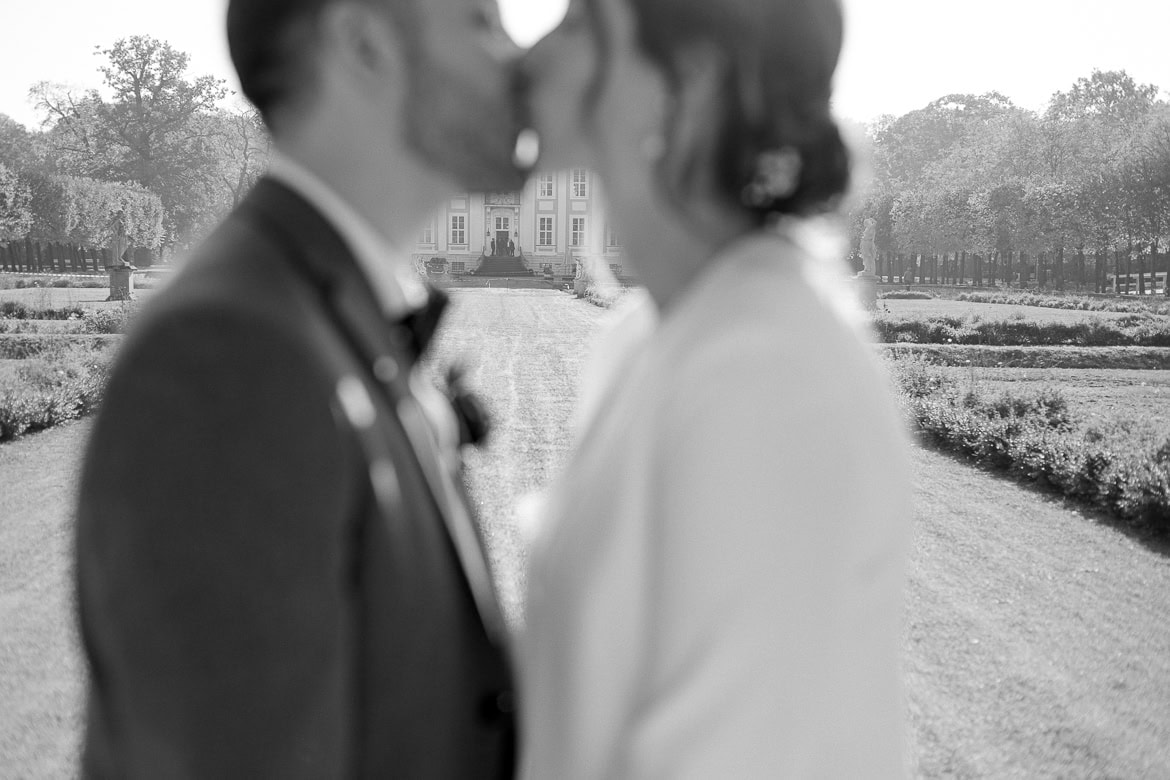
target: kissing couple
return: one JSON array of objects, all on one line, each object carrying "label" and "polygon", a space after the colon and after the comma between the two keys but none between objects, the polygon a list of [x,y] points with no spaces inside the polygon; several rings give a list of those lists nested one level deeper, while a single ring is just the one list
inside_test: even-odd
[{"label": "kissing couple", "polygon": [[[898,655],[909,492],[904,432],[881,371],[840,292],[833,259],[810,234],[811,217],[834,209],[848,185],[851,162],[828,105],[844,27],[838,0],[571,0],[562,25],[525,53],[504,34],[494,0],[229,0],[226,35],[243,92],[262,115],[275,144],[270,170],[149,304],[122,346],[88,448],[77,505],[76,569],[79,618],[89,680],[81,775],[88,778],[804,778],[893,778],[904,775]],[[526,128],[540,135],[540,170],[585,166],[599,174],[634,273],[647,294],[620,317],[583,390],[584,419],[568,467],[549,489],[528,558],[525,627],[514,634],[502,617],[479,527],[462,490],[460,448],[476,439],[458,392],[429,385],[416,368],[445,301],[416,275],[407,250],[431,213],[456,192],[520,189],[534,162],[514,153]]]}]

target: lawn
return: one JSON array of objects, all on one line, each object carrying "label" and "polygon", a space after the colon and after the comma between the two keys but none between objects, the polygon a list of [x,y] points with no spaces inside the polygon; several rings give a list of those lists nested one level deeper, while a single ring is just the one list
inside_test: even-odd
[{"label": "lawn", "polygon": [[[1166,734],[1170,729],[1166,684],[1170,677],[1170,602],[1161,596],[1170,585],[1166,556],[1100,524],[1094,514],[921,447],[914,448],[917,509],[913,551],[908,569],[906,663],[913,777],[1170,777]],[[70,505],[88,421],[83,421],[0,445],[0,730],[0,777],[70,777],[82,723],[82,666],[77,650],[71,599]],[[508,614],[515,623],[519,611],[524,561],[515,502],[545,486],[568,456],[576,388],[585,353],[606,311],[560,293],[526,290],[452,290],[453,307],[427,364],[435,376],[453,360],[466,363],[470,385],[482,394],[496,420],[495,432],[485,448],[468,456],[471,495],[480,513]],[[1170,372],[948,368],[960,381],[1005,388],[1057,384],[1085,414],[1136,419],[1164,426]]]},{"label": "lawn", "polygon": [[[95,288],[75,287],[61,288],[46,286],[41,287],[7,288],[0,287],[0,301],[15,301],[20,302],[31,308],[47,309],[52,308],[67,308],[77,306],[88,309],[116,308],[123,305],[120,301],[107,301],[110,290],[106,287]],[[135,292],[137,300],[147,300],[158,287],[138,287]]]},{"label": "lawn", "polygon": [[17,378],[18,372],[20,367],[25,364],[24,360],[0,358],[0,387],[5,386],[6,382],[13,382]]}]

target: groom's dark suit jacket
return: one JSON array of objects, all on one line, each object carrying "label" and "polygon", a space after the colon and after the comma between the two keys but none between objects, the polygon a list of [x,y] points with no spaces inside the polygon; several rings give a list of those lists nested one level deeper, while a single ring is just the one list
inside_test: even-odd
[{"label": "groom's dark suit jacket", "polygon": [[510,674],[494,601],[478,607],[451,531],[450,501],[434,485],[441,467],[434,448],[411,436],[402,414],[417,409],[407,383],[410,351],[400,329],[386,322],[354,259],[334,229],[303,199],[276,181],[263,180],[147,308],[121,349],[88,449],[80,492],[76,546],[78,598],[83,642],[91,673],[83,763],[85,777],[158,778],[504,777],[510,774],[514,740]]}]

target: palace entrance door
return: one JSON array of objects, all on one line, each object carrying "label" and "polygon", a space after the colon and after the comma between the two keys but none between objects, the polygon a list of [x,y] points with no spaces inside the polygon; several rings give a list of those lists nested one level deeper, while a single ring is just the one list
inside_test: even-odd
[{"label": "palace entrance door", "polygon": [[504,256],[508,255],[508,242],[511,237],[511,220],[510,216],[504,215],[496,215],[494,220],[496,248],[496,256]]}]

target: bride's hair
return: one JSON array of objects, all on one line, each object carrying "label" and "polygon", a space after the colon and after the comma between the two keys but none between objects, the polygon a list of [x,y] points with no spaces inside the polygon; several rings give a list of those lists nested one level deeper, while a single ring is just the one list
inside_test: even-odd
[{"label": "bride's hair", "polygon": [[838,0],[627,0],[635,12],[641,49],[674,82],[695,47],[712,47],[721,52],[726,65],[722,105],[715,107],[716,149],[673,149],[662,165],[673,198],[685,200],[697,166],[715,165],[718,195],[739,206],[760,223],[777,214],[808,214],[832,209],[848,186],[850,158],[830,109],[831,82],[841,47],[843,21]]}]

